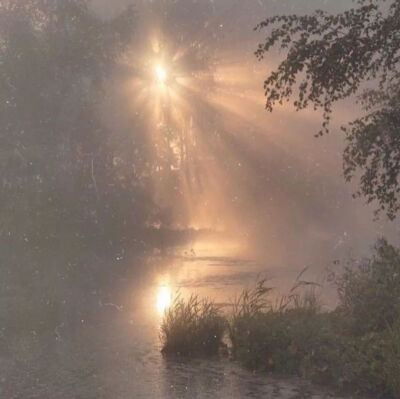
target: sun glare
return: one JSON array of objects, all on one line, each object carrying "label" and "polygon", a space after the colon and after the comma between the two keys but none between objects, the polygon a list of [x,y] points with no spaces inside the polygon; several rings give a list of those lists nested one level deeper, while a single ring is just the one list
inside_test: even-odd
[{"label": "sun glare", "polygon": [[167,79],[167,75],[166,71],[162,66],[158,65],[157,67],[156,65],[155,72],[156,76],[159,83],[165,83],[166,79]]},{"label": "sun glare", "polygon": [[170,287],[166,286],[162,286],[158,288],[157,297],[157,304],[156,302],[158,313],[162,314],[166,311],[171,304],[171,299],[172,297]]},{"label": "sun glare", "polygon": [[[192,47],[178,49],[173,53],[169,53],[166,48],[158,48],[157,41],[154,49],[145,54],[136,74],[134,66],[130,84],[124,86],[133,113],[140,112],[141,117],[149,124],[148,135],[152,144],[154,195],[162,206],[169,207],[187,224],[209,224],[211,212],[219,213],[219,207],[226,207],[218,198],[223,198],[223,188],[216,181],[220,179],[225,179],[226,173],[225,167],[218,162],[219,156],[210,156],[211,146],[209,140],[216,140],[217,145],[230,138],[224,134],[217,132],[211,124],[220,124],[221,131],[245,128],[258,129],[264,121],[254,110],[264,108],[264,100],[258,101],[258,86],[252,82],[250,68],[239,60],[226,64],[204,64],[202,59],[193,60]],[[171,299],[167,284],[160,284],[155,296],[153,305],[160,314],[170,305]],[[175,195],[182,195],[182,206],[178,209]],[[211,182],[212,190],[203,190],[205,180]],[[169,186],[169,179],[174,179],[174,184]],[[134,65],[135,60],[127,65]],[[213,162],[205,161],[213,158]]]}]

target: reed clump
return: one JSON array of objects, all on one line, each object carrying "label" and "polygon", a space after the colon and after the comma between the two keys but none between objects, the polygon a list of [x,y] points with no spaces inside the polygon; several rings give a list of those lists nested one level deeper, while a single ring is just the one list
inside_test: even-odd
[{"label": "reed clump", "polygon": [[196,295],[191,295],[187,302],[178,295],[174,299],[172,304],[166,311],[161,326],[161,332],[162,352],[166,354],[175,354],[188,356],[195,355],[213,355],[217,354],[220,348],[224,346],[223,339],[226,329],[226,319],[222,316],[220,308],[212,301],[208,299],[201,299]]}]

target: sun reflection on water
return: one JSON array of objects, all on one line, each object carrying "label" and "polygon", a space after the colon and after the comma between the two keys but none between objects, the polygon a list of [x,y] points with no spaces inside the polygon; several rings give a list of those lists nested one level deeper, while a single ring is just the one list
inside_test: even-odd
[{"label": "sun reflection on water", "polygon": [[165,286],[160,286],[158,289],[157,296],[157,300],[156,304],[158,313],[162,314],[168,309],[171,304],[172,296],[170,287],[163,285]]}]

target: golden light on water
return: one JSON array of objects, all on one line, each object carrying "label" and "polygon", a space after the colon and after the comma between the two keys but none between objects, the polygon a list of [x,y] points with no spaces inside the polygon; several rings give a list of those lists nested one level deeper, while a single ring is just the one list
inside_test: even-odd
[{"label": "golden light on water", "polygon": [[161,314],[162,314],[168,309],[171,304],[172,296],[170,287],[166,286],[161,286],[158,288],[157,297],[157,303],[156,301],[157,311]]}]

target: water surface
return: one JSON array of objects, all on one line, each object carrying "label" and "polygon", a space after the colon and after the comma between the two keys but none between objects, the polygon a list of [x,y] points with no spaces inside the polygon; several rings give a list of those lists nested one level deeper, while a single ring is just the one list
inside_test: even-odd
[{"label": "water surface", "polygon": [[[158,251],[126,261],[124,253],[116,256],[115,263],[110,266],[106,281],[94,278],[87,281],[78,278],[73,286],[59,293],[62,309],[61,316],[43,318],[44,328],[26,326],[26,334],[3,334],[1,356],[1,397],[12,399],[48,398],[54,399],[89,398],[156,398],[165,399],[188,398],[193,399],[222,398],[324,398],[332,395],[298,379],[280,379],[262,374],[253,374],[228,359],[196,359],[164,358],[160,352],[159,327],[163,310],[168,306],[171,296],[178,291],[184,296],[194,293],[212,298],[225,305],[244,287],[254,282],[256,278],[266,272],[265,266],[239,256],[234,243],[220,241],[214,242],[203,240],[166,254]],[[99,255],[86,259],[86,268],[97,269],[94,264],[103,262]],[[124,261],[124,267],[116,267]]]}]

